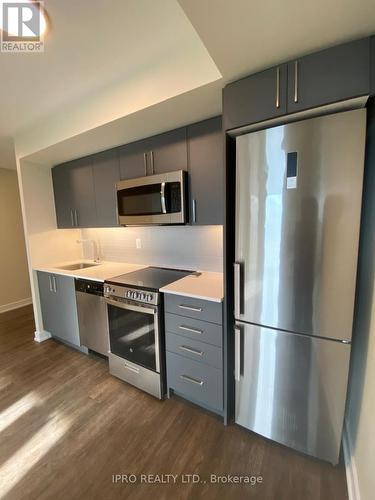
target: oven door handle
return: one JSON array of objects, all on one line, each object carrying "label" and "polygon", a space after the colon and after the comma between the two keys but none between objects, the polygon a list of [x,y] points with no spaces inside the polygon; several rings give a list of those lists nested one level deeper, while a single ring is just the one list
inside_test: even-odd
[{"label": "oven door handle", "polygon": [[144,307],[129,304],[105,298],[105,302],[109,305],[111,305],[115,307],[118,307],[122,309],[149,314],[155,315],[157,311],[155,309]]}]

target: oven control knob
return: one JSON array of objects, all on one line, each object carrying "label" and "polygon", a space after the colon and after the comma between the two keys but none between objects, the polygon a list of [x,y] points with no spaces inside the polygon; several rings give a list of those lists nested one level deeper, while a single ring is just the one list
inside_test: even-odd
[{"label": "oven control knob", "polygon": [[136,300],[137,298],[138,300],[138,293],[137,292],[133,292],[132,297],[132,298]]},{"label": "oven control knob", "polygon": [[151,302],[153,299],[153,295],[152,294],[148,294],[147,297],[147,301]]},{"label": "oven control knob", "polygon": [[132,294],[132,293],[129,289],[126,294],[127,297],[130,298]]}]

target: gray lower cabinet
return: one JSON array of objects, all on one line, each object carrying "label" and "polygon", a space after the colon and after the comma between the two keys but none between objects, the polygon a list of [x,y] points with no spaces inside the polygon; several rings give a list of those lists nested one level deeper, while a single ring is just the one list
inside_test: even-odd
[{"label": "gray lower cabinet", "polygon": [[113,149],[93,155],[93,173],[95,197],[96,209],[96,225],[99,227],[111,227],[118,226],[116,188],[116,184],[120,179],[119,161],[117,149]]},{"label": "gray lower cabinet", "polygon": [[165,310],[166,312],[190,318],[218,324],[222,325],[222,303],[210,301],[200,299],[171,294],[167,294],[165,298]]},{"label": "gray lower cabinet", "polygon": [[[181,396],[195,403],[220,414],[223,412],[223,361],[222,338],[223,334],[222,325],[222,304],[198,299],[193,299],[182,296],[165,294],[166,359],[167,373],[167,385],[169,395],[171,390]],[[187,306],[191,309],[178,309],[179,305]],[[200,319],[196,319],[194,314],[201,314]]]},{"label": "gray lower cabinet", "polygon": [[187,127],[189,167],[189,181],[190,223],[194,225],[223,225],[224,211],[223,205],[224,191],[223,183],[224,177],[223,144],[222,120],[220,116],[191,125]]},{"label": "gray lower cabinet", "polygon": [[291,113],[348,99],[369,94],[369,83],[370,39],[366,38],[323,50],[292,61],[288,64],[288,113]]},{"label": "gray lower cabinet", "polygon": [[80,342],[78,320],[75,292],[74,278],[42,272],[38,272],[38,283],[44,329],[50,333],[54,337],[75,346],[80,347]]}]

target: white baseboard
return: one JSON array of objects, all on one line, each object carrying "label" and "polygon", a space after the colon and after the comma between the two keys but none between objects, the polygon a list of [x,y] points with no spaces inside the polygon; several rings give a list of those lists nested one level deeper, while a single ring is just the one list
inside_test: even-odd
[{"label": "white baseboard", "polygon": [[34,340],[35,341],[39,343],[40,343],[51,338],[52,337],[50,333],[46,331],[35,331]]},{"label": "white baseboard", "polygon": [[32,298],[30,297],[31,298],[22,299],[22,300],[11,303],[6,304],[4,305],[0,305],[0,313],[2,313],[13,310],[32,304]]},{"label": "white baseboard", "polygon": [[344,426],[343,439],[343,447],[345,463],[348,492],[349,500],[360,500],[360,493],[357,470],[355,461],[353,453],[353,449],[352,442],[347,423],[345,422]]}]

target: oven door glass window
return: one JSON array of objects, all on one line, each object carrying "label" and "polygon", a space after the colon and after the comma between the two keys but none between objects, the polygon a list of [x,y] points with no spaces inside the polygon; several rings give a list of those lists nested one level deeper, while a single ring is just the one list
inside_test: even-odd
[{"label": "oven door glass window", "polygon": [[116,355],[149,369],[156,371],[155,334],[156,336],[155,326],[156,314],[146,313],[115,306],[108,304],[108,311],[109,331],[111,352]]}]

